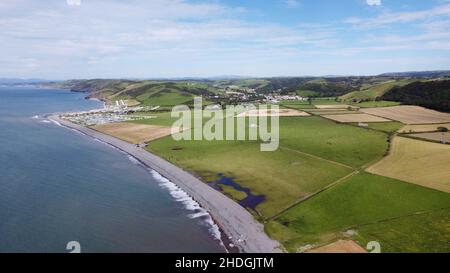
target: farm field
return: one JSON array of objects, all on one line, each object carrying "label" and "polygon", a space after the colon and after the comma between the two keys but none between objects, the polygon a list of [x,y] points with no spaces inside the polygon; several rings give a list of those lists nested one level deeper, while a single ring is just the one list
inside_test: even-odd
[{"label": "farm field", "polygon": [[[185,141],[177,142],[169,137],[150,142],[148,149],[153,152],[184,168],[197,174],[208,182],[217,181],[219,173],[234,179],[236,183],[251,190],[253,195],[266,195],[266,200],[257,206],[256,210],[264,217],[270,217],[295,203],[300,199],[323,188],[353,172],[354,168],[365,164],[379,158],[384,154],[387,147],[387,138],[385,134],[345,125],[338,124],[319,117],[282,117],[280,121],[280,149],[272,153],[266,153],[260,152],[260,143],[245,141]],[[236,195],[235,199],[239,201],[240,197]]]},{"label": "farm field", "polygon": [[366,245],[370,241],[379,241],[382,247],[381,251],[384,253],[397,253],[401,252],[408,253],[450,253],[450,235],[449,231],[450,215],[450,209],[445,209],[416,214],[362,226],[359,227],[357,236],[355,236],[362,245]]},{"label": "farm field", "polygon": [[306,109],[305,111],[311,114],[318,115],[326,115],[345,114],[351,114],[360,113],[357,111],[352,111],[345,109],[312,109],[310,110]]},{"label": "farm field", "polygon": [[387,134],[380,132],[370,131],[366,129],[356,127],[343,124],[338,124],[332,121],[316,116],[311,117],[295,118],[284,118],[280,119],[280,147],[287,148],[303,152],[329,160],[357,168],[380,158],[384,155],[388,146],[387,139]]},{"label": "farm field", "polygon": [[401,104],[399,102],[387,101],[365,101],[367,102],[362,102],[354,104],[351,105],[357,106],[363,108],[371,108],[384,107],[388,107],[397,106]]},{"label": "farm field", "polygon": [[[153,152],[182,167],[197,174],[207,182],[213,182],[219,179],[219,173],[231,178],[242,187],[250,188],[253,195],[265,195],[266,200],[257,206],[256,210],[264,217],[269,217],[294,203],[301,198],[315,192],[352,172],[352,169],[288,150],[279,149],[275,152],[265,153],[260,151],[260,146],[258,142],[240,141],[174,141],[171,137],[168,137],[150,142],[148,149]],[[237,202],[242,197],[235,195]]]},{"label": "farm field", "polygon": [[398,131],[401,133],[413,133],[432,132],[437,131],[439,127],[443,127],[449,129],[450,131],[450,125],[449,123],[445,123],[443,124],[438,124],[412,125],[408,125],[404,126],[401,130]]},{"label": "farm field", "polygon": [[[384,132],[391,134],[396,132],[403,127],[405,125],[399,122],[391,121],[389,122],[382,122],[370,123],[366,124],[369,126],[367,128]],[[350,125],[358,126],[358,123],[353,123]]]},{"label": "farm field", "polygon": [[[352,92],[344,95],[340,97],[341,100],[346,101],[355,100],[353,101],[370,100],[376,101],[374,100],[382,96],[391,89],[396,86],[403,86],[413,81],[410,80],[398,80],[400,81],[391,80],[377,84],[369,86],[367,88],[357,91]],[[387,105],[390,106],[392,105]],[[380,106],[375,106],[378,107]]]},{"label": "farm field", "polygon": [[327,105],[319,104],[315,104],[316,108],[321,109],[346,109],[351,106],[348,105],[342,104],[331,104]]},{"label": "farm field", "polygon": [[305,252],[310,253],[367,253],[367,251],[362,247],[352,240],[337,240],[339,241],[324,246],[307,251]]},{"label": "farm field", "polygon": [[433,141],[440,142],[444,141],[446,143],[450,143],[450,133],[448,132],[437,132],[433,133],[428,133],[412,134],[408,135],[417,138],[421,138],[421,139]]},{"label": "farm field", "polygon": [[237,116],[240,117],[262,117],[266,116],[269,117],[273,116],[286,117],[291,117],[300,116],[298,117],[305,116],[309,116],[311,115],[303,111],[300,111],[292,109],[286,109],[272,110],[268,109],[266,110],[260,109],[258,110],[253,110],[242,113]]},{"label": "farm field", "polygon": [[422,107],[414,106],[393,106],[395,107],[377,108],[373,108],[361,109],[362,112],[373,115],[401,122],[405,124],[423,124],[442,123],[446,123],[450,122],[450,114],[427,109]]},{"label": "farm field", "polygon": [[119,123],[112,123],[92,126],[91,128],[98,131],[118,138],[131,143],[136,144],[144,143],[153,140],[170,135],[171,135],[171,127],[155,125],[136,124],[125,122]]},{"label": "farm field", "polygon": [[300,109],[298,110],[307,109],[316,109],[316,107],[308,102],[301,102],[289,101],[285,101],[280,103],[280,107],[283,107],[293,109]]},{"label": "farm field", "polygon": [[417,140],[401,137],[395,137],[393,141],[390,155],[380,161],[367,169],[368,172],[394,178],[427,187],[436,189],[450,193],[450,146],[446,145]]},{"label": "farm field", "polygon": [[[370,232],[368,224],[378,224],[376,232],[380,234],[390,234],[389,240],[382,240],[382,248],[384,244],[395,245],[402,245],[406,249],[413,247],[418,251],[430,251],[427,240],[431,234],[435,235],[436,242],[448,241],[448,233],[443,232],[445,225],[436,228],[428,226],[429,232],[423,231],[408,233],[415,228],[423,225],[419,218],[409,218],[409,226],[397,226],[397,233],[392,233],[390,224],[382,224],[388,220],[414,215],[418,212],[429,211],[438,211],[450,207],[450,194],[396,180],[362,172],[307,200],[290,209],[266,225],[266,230],[274,239],[278,239],[289,251],[294,252],[298,251],[307,245],[318,247],[329,244],[337,240],[350,237],[357,240],[361,245],[365,245],[367,237]],[[430,215],[430,222],[442,222],[440,215]],[[360,234],[365,237],[364,241],[356,234]],[[406,236],[410,240],[404,240]]]},{"label": "farm field", "polygon": [[387,119],[374,116],[366,114],[345,114],[341,115],[337,114],[339,115],[323,115],[322,117],[343,123],[364,122],[369,122],[367,123],[376,122],[390,122]]},{"label": "farm field", "polygon": [[146,98],[142,100],[143,104],[143,105],[160,106],[172,106],[184,104],[189,102],[193,100],[195,98],[192,94],[175,91],[165,92],[160,91],[162,92],[158,92],[151,94]]}]

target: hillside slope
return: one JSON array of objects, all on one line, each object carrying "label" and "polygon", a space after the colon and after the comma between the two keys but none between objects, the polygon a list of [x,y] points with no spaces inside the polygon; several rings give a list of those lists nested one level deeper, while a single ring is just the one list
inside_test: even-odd
[{"label": "hillside slope", "polygon": [[450,80],[445,80],[441,81],[415,82],[402,87],[396,87],[392,89],[381,97],[381,98],[385,100],[389,100],[398,101],[404,104],[416,105],[421,106],[432,109],[441,111],[450,112]]}]

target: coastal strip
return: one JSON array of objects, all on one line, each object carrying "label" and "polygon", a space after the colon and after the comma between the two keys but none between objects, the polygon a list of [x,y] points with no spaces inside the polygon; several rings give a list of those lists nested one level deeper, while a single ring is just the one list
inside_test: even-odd
[{"label": "coastal strip", "polygon": [[64,126],[78,131],[84,134],[109,144],[132,156],[149,168],[157,172],[179,187],[188,194],[205,209],[207,210],[216,223],[229,239],[241,252],[250,253],[273,253],[282,252],[282,248],[278,242],[269,238],[264,231],[264,226],[260,223],[244,208],[228,197],[217,191],[190,173],[155,155],[137,146],[113,137],[63,119],[56,115],[47,117],[51,120]]}]

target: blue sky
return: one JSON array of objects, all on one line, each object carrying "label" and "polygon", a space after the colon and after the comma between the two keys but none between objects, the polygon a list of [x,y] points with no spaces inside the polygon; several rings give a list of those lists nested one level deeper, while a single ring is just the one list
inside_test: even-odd
[{"label": "blue sky", "polygon": [[238,75],[258,77],[273,76],[336,75],[371,75],[385,72],[402,71],[450,69],[450,0],[213,0],[209,1],[191,0],[1,0],[0,5],[0,77],[35,77],[51,79],[88,78],[127,78],[194,77],[225,75]]}]

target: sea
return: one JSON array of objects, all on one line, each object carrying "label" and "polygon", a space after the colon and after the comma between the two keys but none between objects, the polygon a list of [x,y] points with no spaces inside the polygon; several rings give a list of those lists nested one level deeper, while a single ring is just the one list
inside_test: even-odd
[{"label": "sea", "polygon": [[67,253],[75,251],[85,253],[169,253],[178,252],[199,253],[222,252],[226,251],[220,239],[220,231],[206,211],[184,192],[158,173],[143,166],[132,157],[104,143],[50,121],[45,117],[49,113],[88,110],[102,107],[102,102],[85,99],[86,94],[57,89],[45,89],[29,87],[0,87],[0,253]]}]

